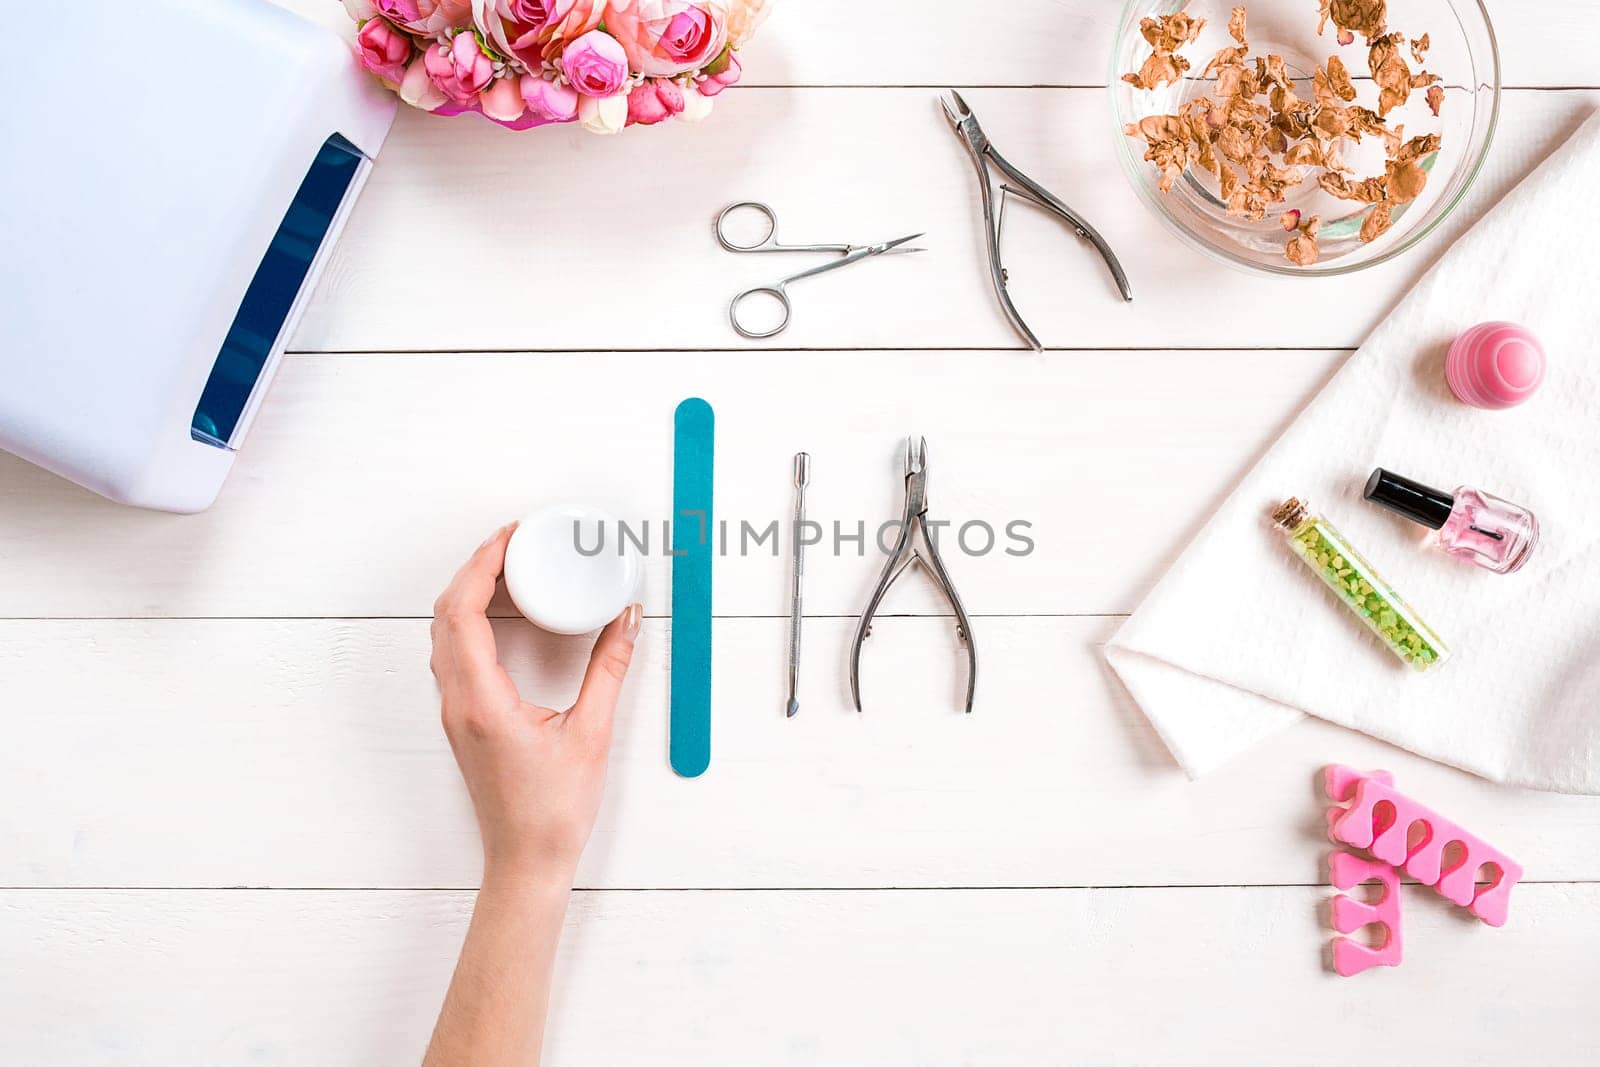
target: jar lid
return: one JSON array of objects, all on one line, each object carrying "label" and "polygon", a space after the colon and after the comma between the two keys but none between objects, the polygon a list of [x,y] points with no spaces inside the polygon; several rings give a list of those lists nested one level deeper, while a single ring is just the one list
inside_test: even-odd
[{"label": "jar lid", "polygon": [[504,571],[505,585],[516,608],[537,627],[556,634],[577,635],[597,630],[616,617],[632,602],[640,579],[641,558],[632,540],[624,535],[621,524],[607,513],[579,505],[565,504],[541,509],[522,519],[508,546]]}]

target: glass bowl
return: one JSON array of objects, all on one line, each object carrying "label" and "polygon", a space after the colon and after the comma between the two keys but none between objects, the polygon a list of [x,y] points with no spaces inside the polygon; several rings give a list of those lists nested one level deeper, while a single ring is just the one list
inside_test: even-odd
[{"label": "glass bowl", "polygon": [[[1420,88],[1386,117],[1391,129],[1403,124],[1405,138],[1438,132],[1442,147],[1420,161],[1429,178],[1417,199],[1392,208],[1392,228],[1368,244],[1358,236],[1372,206],[1335,197],[1318,186],[1319,167],[1297,167],[1303,181],[1287,189],[1284,202],[1269,205],[1264,219],[1254,221],[1229,214],[1218,194],[1218,179],[1202,168],[1190,166],[1167,192],[1160,192],[1158,167],[1144,160],[1146,141],[1123,130],[1151,115],[1172,115],[1186,102],[1210,94],[1216,78],[1201,75],[1215,52],[1235,43],[1226,30],[1234,3],[1213,0],[1133,0],[1125,6],[1114,44],[1109,82],[1119,159],[1137,194],[1184,243],[1226,264],[1265,274],[1310,277],[1346,274],[1387,261],[1413,247],[1452,212],[1480,172],[1497,123],[1500,99],[1500,61],[1490,18],[1479,0],[1390,0],[1387,29],[1410,38],[1428,33],[1431,46],[1420,69],[1407,46],[1400,53],[1413,70],[1425,69],[1441,76],[1444,98],[1436,118]],[[1245,0],[1249,57],[1282,55],[1297,97],[1314,100],[1311,72],[1336,53],[1344,61],[1358,95],[1352,104],[1377,109],[1378,88],[1369,73],[1367,40],[1357,33],[1352,44],[1340,46],[1331,20],[1322,36],[1317,35],[1318,0]],[[1137,89],[1121,77],[1139,69],[1152,50],[1140,31],[1141,19],[1181,12],[1207,20],[1199,38],[1179,51],[1192,65],[1179,81],[1151,90]],[[1297,266],[1284,255],[1288,237],[1284,215],[1320,216],[1319,259],[1313,266]],[[1352,181],[1384,173],[1383,139],[1370,136],[1358,143],[1346,138],[1339,141]]]}]

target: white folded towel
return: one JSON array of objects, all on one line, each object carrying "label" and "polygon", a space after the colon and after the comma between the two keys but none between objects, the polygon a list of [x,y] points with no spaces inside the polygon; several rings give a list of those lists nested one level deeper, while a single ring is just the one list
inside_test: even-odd
[{"label": "white folded towel", "polygon": [[[1497,781],[1565,792],[1600,793],[1600,353],[1600,218],[1592,200],[1600,171],[1599,113],[1445,254],[1243,481],[1106,648],[1107,658],[1187,772],[1198,777],[1308,712]],[[1339,528],[1452,649],[1453,659],[1427,674],[1415,673],[1388,652],[1294,555],[1267,518],[1277,503],[1297,495]],[[1539,517],[1542,540],[1522,571],[1502,577],[1424,546],[1424,529],[1361,499],[1365,478],[1378,465],[1448,491],[1463,483],[1524,505]],[[1520,322],[1541,338],[1550,361],[1542,391],[1518,408],[1495,412],[1469,408],[1450,395],[1443,371],[1444,353],[1457,333],[1486,319]]]}]

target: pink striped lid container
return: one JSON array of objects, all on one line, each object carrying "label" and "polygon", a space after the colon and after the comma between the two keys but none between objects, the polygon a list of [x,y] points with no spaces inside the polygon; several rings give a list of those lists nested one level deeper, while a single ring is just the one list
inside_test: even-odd
[{"label": "pink striped lid container", "polygon": [[1524,327],[1510,322],[1486,322],[1466,330],[1451,345],[1445,361],[1446,378],[1451,390],[1462,402],[1475,407],[1492,410],[1510,408],[1528,399],[1543,383],[1546,367],[1546,356],[1538,339]]}]

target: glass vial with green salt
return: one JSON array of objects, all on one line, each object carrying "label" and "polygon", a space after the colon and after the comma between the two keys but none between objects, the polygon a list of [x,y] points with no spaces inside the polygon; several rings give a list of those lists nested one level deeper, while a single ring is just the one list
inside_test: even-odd
[{"label": "glass vial with green salt", "polygon": [[1274,512],[1273,521],[1286,534],[1291,548],[1391,651],[1416,671],[1429,671],[1445,661],[1450,654],[1446,646],[1326,519],[1312,513],[1306,503],[1291,497]]}]

